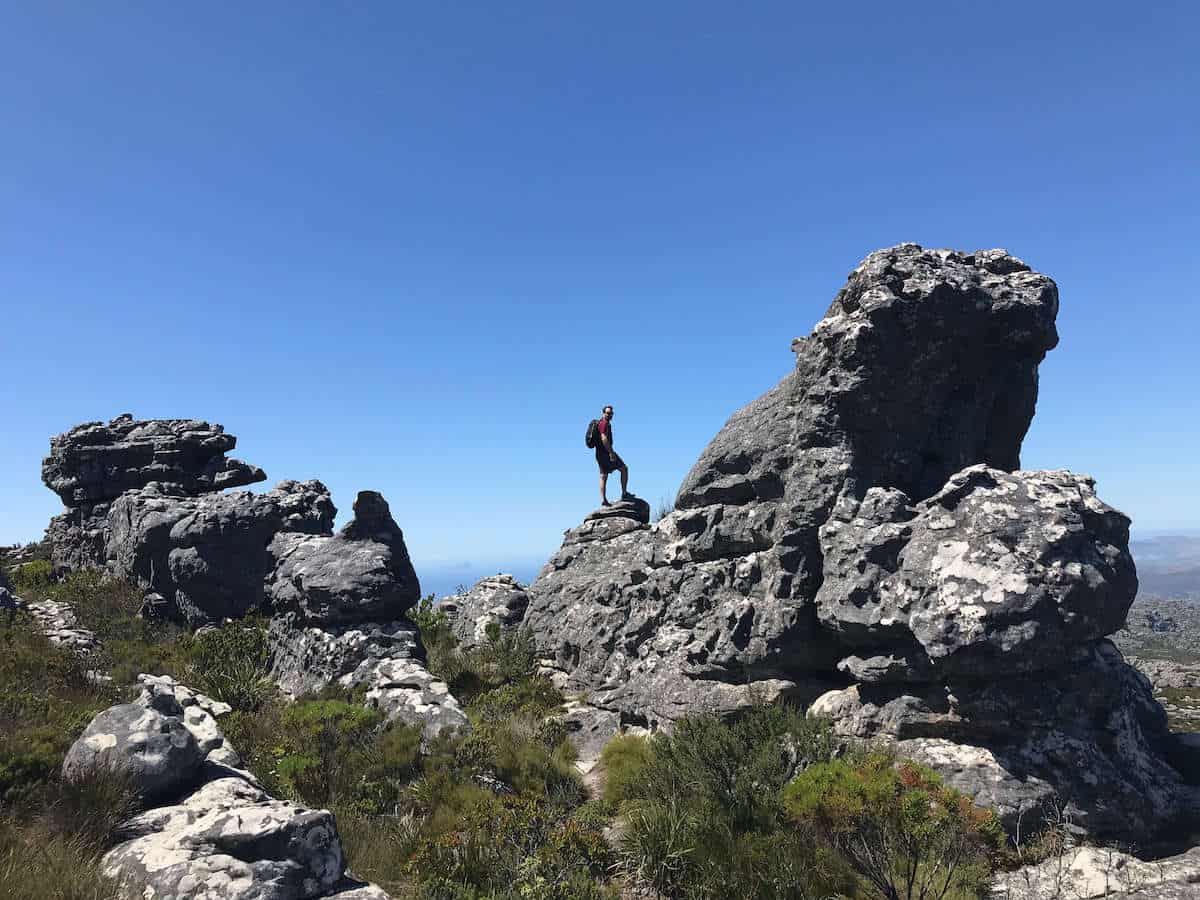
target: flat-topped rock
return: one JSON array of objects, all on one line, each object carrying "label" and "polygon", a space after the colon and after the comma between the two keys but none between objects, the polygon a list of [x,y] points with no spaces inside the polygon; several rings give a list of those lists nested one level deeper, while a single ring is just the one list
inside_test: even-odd
[{"label": "flat-topped rock", "polygon": [[627,500],[610,501],[609,507],[602,506],[597,508],[585,517],[585,521],[594,521],[608,519],[630,519],[647,525],[650,520],[650,508],[648,502],[640,498],[635,497]]}]

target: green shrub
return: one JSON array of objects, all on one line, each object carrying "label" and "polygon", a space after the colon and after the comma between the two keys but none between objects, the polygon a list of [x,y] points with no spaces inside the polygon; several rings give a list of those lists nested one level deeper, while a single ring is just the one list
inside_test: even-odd
[{"label": "green shrub", "polygon": [[1003,832],[994,813],[974,806],[966,796],[944,786],[935,772],[911,762],[898,763],[888,754],[874,753],[858,759],[841,759],[812,765],[783,791],[784,803],[792,819],[819,836],[840,853],[864,880],[872,895],[889,900],[941,900],[948,897],[971,897],[985,890],[991,874],[990,855],[1003,847]]},{"label": "green shrub", "polygon": [[651,743],[647,738],[636,735],[619,735],[608,742],[602,751],[600,759],[604,775],[603,798],[610,803],[617,803],[635,797],[634,788],[635,780],[641,777],[650,763]]},{"label": "green shrub", "polygon": [[20,618],[10,626],[0,624],[0,801],[3,805],[36,806],[49,783],[54,779],[67,749],[96,714],[119,699],[114,687],[94,684],[86,675],[86,663],[70,652],[52,645],[28,618]]},{"label": "green shrub", "polygon": [[120,900],[129,896],[103,876],[98,852],[85,839],[56,832],[40,823],[19,822],[0,816],[0,884],[7,900]]},{"label": "green shrub", "polygon": [[827,724],[789,707],[763,705],[749,710],[740,720],[730,723],[711,716],[688,717],[676,723],[672,735],[659,734],[648,740],[626,737],[611,743],[602,756],[607,779],[605,798],[620,803],[627,823],[622,848],[627,871],[669,898],[719,898],[733,896],[771,900],[814,898],[848,888],[853,880],[835,855],[806,838],[788,823],[779,793],[798,767],[833,755],[834,746]]},{"label": "green shrub", "polygon": [[216,699],[230,704],[234,709],[252,711],[259,709],[276,691],[268,675],[268,652],[265,628],[257,621],[245,620],[197,634],[187,647],[188,673],[187,680],[190,685]]},{"label": "green shrub", "polygon": [[44,595],[52,586],[52,566],[49,560],[35,560],[14,567],[9,573],[9,578],[15,592],[19,595],[31,599],[37,599]]}]

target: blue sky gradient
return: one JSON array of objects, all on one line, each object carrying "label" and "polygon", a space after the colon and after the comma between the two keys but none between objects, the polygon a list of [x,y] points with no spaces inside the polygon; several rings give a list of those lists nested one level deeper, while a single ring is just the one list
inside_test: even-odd
[{"label": "blue sky gradient", "polygon": [[594,464],[580,438],[602,403],[615,404],[617,446],[631,466],[631,488],[654,502],[669,496],[727,415],[774,384],[791,367],[790,340],[816,323],[846,275],[869,250],[907,240],[965,249],[1004,246],[1059,282],[1061,346],[1043,364],[1041,402],[1022,457],[1025,467],[1081,470],[1146,533],[1200,526],[1196,404],[1200,266],[1200,7],[1186,3],[826,4],[628,3],[7,4],[0,12],[0,286],[1,320],[0,543],[35,539],[60,504],[38,479],[49,436],[82,421],[116,416],[209,418],[239,435],[238,455],[265,468],[271,479],[321,477],[345,514],[359,488],[384,492],[428,583],[505,567],[531,574],[598,499]]}]

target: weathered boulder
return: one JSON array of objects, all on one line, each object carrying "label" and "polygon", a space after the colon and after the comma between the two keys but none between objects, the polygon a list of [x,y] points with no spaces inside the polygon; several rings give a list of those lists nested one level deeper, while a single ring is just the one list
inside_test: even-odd
[{"label": "weathered boulder", "polygon": [[1097,500],[1090,480],[1063,472],[1018,472],[1020,447],[1037,402],[1037,364],[1056,343],[1056,285],[1004,251],[954,252],[907,244],[872,253],[853,273],[811,335],[794,342],[796,369],[762,397],[735,413],[702,454],[681,486],[675,511],[649,527],[636,519],[591,517],[570,532],[532,585],[525,623],[565,691],[627,723],[666,727],[685,713],[731,711],[762,699],[787,696],[835,716],[841,732],[891,742],[922,741],[944,774],[982,800],[1015,810],[1057,791],[1098,834],[1157,828],[1173,813],[1176,785],[1160,754],[1166,726],[1145,685],[1102,638],[1121,626],[1136,588],[1126,518]]},{"label": "weathered boulder", "polygon": [[859,684],[824,695],[812,705],[811,714],[829,716],[840,735],[893,741],[901,753],[937,768],[949,784],[973,797],[976,803],[996,808],[1010,828],[1023,816],[1027,825],[1034,823],[1052,798],[1064,804],[1079,826],[1094,834],[1150,834],[1178,812],[1179,775],[1166,761],[1162,750],[1169,738],[1165,714],[1153,697],[1149,684],[1107,640],[1064,647],[1057,668],[981,680],[955,676],[924,684]]},{"label": "weathered boulder", "polygon": [[262,469],[225,456],[236,444],[236,438],[224,432],[223,427],[198,420],[136,420],[127,413],[108,422],[87,422],[51,439],[50,455],[43,461],[42,481],[61,498],[68,511],[53,520],[48,531],[55,566],[60,569],[103,565],[104,523],[108,504],[126,492],[139,490],[153,482],[168,484],[181,495],[192,496],[266,480]]},{"label": "weathered boulder", "polygon": [[105,875],[119,882],[133,885],[146,900],[303,900],[324,895],[343,882],[344,856],[332,814],[324,810],[308,810],[293,803],[274,799],[240,775],[233,773],[209,781],[178,803],[149,810],[127,823],[123,830],[136,836],[114,848],[103,859]]},{"label": "weathered boulder", "polygon": [[125,704],[110,708],[98,714],[68,751],[63,764],[63,777],[73,781],[93,770],[115,770],[127,772],[136,791],[143,796],[152,799],[176,796],[196,779],[205,756],[180,717],[164,715],[155,709],[136,704]]},{"label": "weathered boulder", "polygon": [[354,518],[334,537],[297,533],[293,530],[277,534],[268,548],[274,565],[267,577],[266,596],[277,612],[296,612],[301,618],[313,623],[344,623],[385,619],[401,615],[420,600],[420,586],[403,539],[403,533],[392,518],[387,503],[377,492],[360,491],[354,505]]},{"label": "weathered boulder", "polygon": [[243,616],[264,606],[264,580],[275,562],[267,549],[278,533],[329,534],[336,511],[326,487],[318,481],[282,481],[272,491],[261,494],[239,491],[190,497],[163,485],[153,484],[141,490],[125,493],[112,503],[106,517],[105,558],[108,569],[162,595],[169,601],[165,613],[196,624]]},{"label": "weathered boulder", "polygon": [[186,729],[192,734],[206,762],[229,767],[238,767],[241,763],[240,757],[226,739],[217,722],[217,718],[233,710],[229,704],[215,700],[180,683],[171,677],[140,674],[137,678],[143,689],[134,701],[136,705],[153,709],[165,716],[179,718]]},{"label": "weathered boulder", "polygon": [[364,687],[366,704],[381,710],[388,719],[420,727],[428,739],[448,727],[467,728],[468,720],[446,683],[434,677],[425,666],[426,655],[416,626],[406,619],[369,623],[312,625],[293,613],[273,617],[268,632],[272,677],[281,689],[291,697],[318,692],[333,682],[349,691]]},{"label": "weathered boulder", "polygon": [[520,626],[529,602],[527,588],[508,573],[484,577],[466,592],[445,598],[438,604],[438,608],[446,613],[461,648],[470,649],[486,642],[488,626],[495,624],[504,632]]},{"label": "weathered boulder", "polygon": [[816,602],[820,623],[856,652],[841,663],[858,681],[924,681],[936,675],[982,678],[1061,666],[1063,648],[1096,640],[1121,628],[1138,584],[1128,549],[1129,519],[1096,499],[1093,480],[1066,472],[1005,472],[979,464],[954,474],[939,493],[913,506],[898,489],[870,488],[861,500],[844,493],[819,533],[825,571]]},{"label": "weathered boulder", "polygon": [[1157,859],[1143,860],[1113,847],[1070,846],[1061,856],[1054,856],[1039,863],[995,875],[990,896],[991,900],[1109,900],[1194,900],[1200,896],[1200,846],[1183,853]]}]

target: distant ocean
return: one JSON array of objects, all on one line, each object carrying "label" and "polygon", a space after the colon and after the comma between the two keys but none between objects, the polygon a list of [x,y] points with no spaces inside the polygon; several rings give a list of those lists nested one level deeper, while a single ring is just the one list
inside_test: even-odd
[{"label": "distant ocean", "polygon": [[422,565],[420,560],[413,560],[420,583],[422,597],[432,593],[439,598],[456,593],[460,585],[464,588],[469,588],[482,578],[501,573],[510,574],[526,585],[534,579],[544,563],[552,554],[552,550],[544,559],[508,561],[491,563],[477,563],[471,562]]}]

